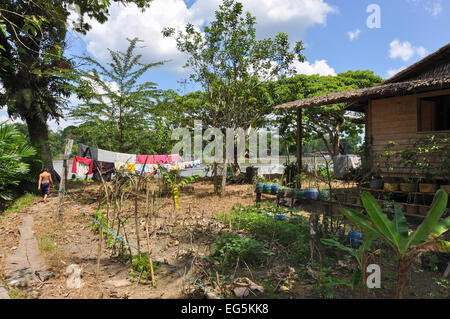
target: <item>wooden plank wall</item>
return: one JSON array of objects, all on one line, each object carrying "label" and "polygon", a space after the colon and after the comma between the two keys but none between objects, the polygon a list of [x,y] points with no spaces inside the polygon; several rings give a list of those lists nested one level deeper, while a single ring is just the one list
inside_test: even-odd
[{"label": "wooden plank wall", "polygon": [[[396,141],[399,145],[398,150],[407,149],[416,140],[427,136],[433,134],[445,135],[450,136],[450,132],[418,132],[417,118],[418,116],[417,111],[418,99],[422,97],[450,94],[450,90],[440,90],[440,91],[381,99],[372,100],[369,105],[368,112],[368,122],[367,133],[371,142],[371,147],[373,154],[373,165],[376,165],[376,154],[384,153],[386,145],[391,141]],[[403,168],[398,164],[394,164],[394,171],[390,176],[405,176],[407,170]],[[382,172],[387,172],[381,165],[380,168]],[[440,159],[435,159],[436,162]]]}]

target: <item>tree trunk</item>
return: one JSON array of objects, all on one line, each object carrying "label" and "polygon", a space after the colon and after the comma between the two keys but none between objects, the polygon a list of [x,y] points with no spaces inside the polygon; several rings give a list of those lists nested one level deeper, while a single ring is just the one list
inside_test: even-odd
[{"label": "tree trunk", "polygon": [[56,183],[60,183],[60,177],[58,173],[54,170],[51,151],[50,146],[48,142],[48,136],[49,134],[47,124],[42,122],[41,119],[35,116],[30,115],[25,117],[26,122],[28,129],[30,140],[34,147],[36,147],[38,156],[43,160],[43,166],[47,167],[52,176],[53,181]]},{"label": "tree trunk", "polygon": [[223,164],[222,181],[221,185],[220,196],[224,196],[225,192],[226,183],[227,173],[227,165],[228,167],[227,157],[225,157],[224,164]]},{"label": "tree trunk", "polygon": [[407,276],[408,270],[410,265],[410,261],[409,258],[405,257],[403,258],[399,258],[398,271],[397,287],[396,298],[399,299],[403,299],[404,294],[404,290],[406,286]]}]

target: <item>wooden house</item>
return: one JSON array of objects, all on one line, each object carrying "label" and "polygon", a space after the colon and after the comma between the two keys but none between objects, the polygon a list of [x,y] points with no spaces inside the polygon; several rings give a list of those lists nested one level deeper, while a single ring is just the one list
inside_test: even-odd
[{"label": "wooden house", "polygon": [[[450,136],[450,44],[447,45],[374,87],[330,94],[322,96],[294,101],[277,106],[276,108],[298,109],[308,107],[316,107],[340,103],[345,103],[345,108],[350,111],[361,112],[365,114],[365,137],[370,156],[367,163],[370,169],[375,172],[377,154],[383,154],[390,141],[398,142],[397,150],[410,148],[415,141],[428,135],[435,134]],[[407,172],[406,168],[398,165],[391,172],[392,176],[405,176]],[[439,162],[439,158],[434,158],[431,163],[436,166]],[[446,179],[450,179],[450,177],[450,176],[437,176]]]}]

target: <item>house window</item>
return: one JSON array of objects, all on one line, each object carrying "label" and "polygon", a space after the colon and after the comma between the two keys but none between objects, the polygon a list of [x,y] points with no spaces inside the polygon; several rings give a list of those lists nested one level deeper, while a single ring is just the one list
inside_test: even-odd
[{"label": "house window", "polygon": [[437,131],[443,131],[450,130],[450,95],[441,95],[443,96],[427,97],[419,99],[418,112],[418,131],[422,132]]}]

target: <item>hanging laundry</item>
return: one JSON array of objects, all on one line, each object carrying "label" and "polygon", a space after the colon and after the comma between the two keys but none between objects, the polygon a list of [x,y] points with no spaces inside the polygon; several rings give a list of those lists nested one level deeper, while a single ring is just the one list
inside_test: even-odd
[{"label": "hanging laundry", "polygon": [[79,143],[78,146],[78,154],[80,154],[82,158],[83,157],[89,158],[93,160],[97,160],[98,158],[98,149],[93,147],[92,147]]},{"label": "hanging laundry", "polygon": [[166,155],[155,155],[154,158],[154,164],[163,164],[167,163],[168,159],[168,156]]},{"label": "hanging laundry", "polygon": [[130,164],[129,162],[128,167],[128,171],[132,173],[133,175],[135,172],[135,165],[137,164]]},{"label": "hanging laundry", "polygon": [[170,154],[172,155],[168,155],[168,163],[172,164],[176,164],[180,162],[181,162],[181,158],[179,154]]},{"label": "hanging laundry", "polygon": [[115,161],[116,162],[130,163],[135,164],[136,162],[136,155],[134,154],[118,153],[114,153],[116,154]]},{"label": "hanging laundry", "polygon": [[137,175],[144,174],[148,174],[150,171],[150,165],[148,164],[135,164],[135,174],[139,174]]},{"label": "hanging laundry", "polygon": [[128,165],[127,163],[119,162],[115,162],[114,164],[116,172],[117,171],[124,171],[128,170]]},{"label": "hanging laundry", "polygon": [[166,172],[170,172],[170,165],[168,164],[163,164],[161,165]]},{"label": "hanging laundry", "polygon": [[73,160],[72,169],[72,173],[76,173],[81,176],[86,176],[84,175],[92,174],[93,166],[93,161],[94,160],[79,156],[74,156]]},{"label": "hanging laundry", "polygon": [[137,155],[136,162],[136,164],[155,164],[154,157],[154,155]]},{"label": "hanging laundry", "polygon": [[158,165],[154,164],[149,164],[149,173],[153,175],[157,174],[158,172]]},{"label": "hanging laundry", "polygon": [[101,161],[94,161],[93,164],[93,179],[96,181],[102,181],[102,177],[104,181],[110,181],[111,177],[114,172],[115,166],[114,168],[114,163]]},{"label": "hanging laundry", "polygon": [[109,151],[100,149],[98,149],[98,155],[97,159],[98,161],[105,162],[114,163],[116,159],[116,153],[114,152]]}]

